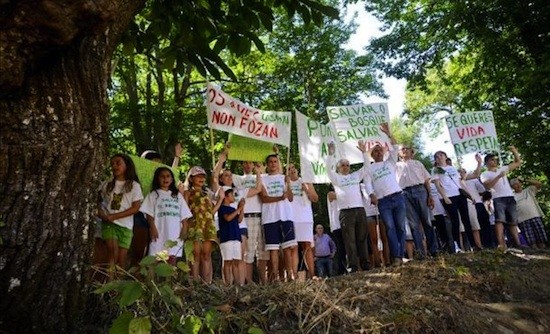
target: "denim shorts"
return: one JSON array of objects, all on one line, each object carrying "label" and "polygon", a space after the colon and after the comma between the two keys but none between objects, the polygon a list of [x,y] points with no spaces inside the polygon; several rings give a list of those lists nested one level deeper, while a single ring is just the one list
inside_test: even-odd
[{"label": "denim shorts", "polygon": [[516,202],[514,197],[509,196],[507,197],[494,198],[493,201],[495,212],[495,221],[497,222],[506,223],[512,225],[518,225],[518,218],[516,206]]}]

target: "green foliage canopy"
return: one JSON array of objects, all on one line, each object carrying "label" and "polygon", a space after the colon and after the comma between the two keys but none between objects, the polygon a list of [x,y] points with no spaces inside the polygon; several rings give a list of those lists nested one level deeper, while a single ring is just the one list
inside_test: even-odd
[{"label": "green foliage canopy", "polygon": [[[518,146],[531,173],[550,175],[550,165],[547,152],[550,148],[549,141],[539,139],[549,134],[550,52],[550,6],[547,1],[514,1],[510,0],[468,1],[464,0],[452,1],[394,0],[388,1],[374,0],[366,3],[366,8],[382,21],[388,34],[372,42],[370,49],[377,57],[378,65],[390,75],[410,79],[410,90],[418,88],[427,92],[424,103],[408,110],[413,115],[420,116],[440,107],[452,107],[453,112],[489,109],[493,111],[501,143],[505,146],[512,144]],[[435,87],[446,87],[439,93]]]}]

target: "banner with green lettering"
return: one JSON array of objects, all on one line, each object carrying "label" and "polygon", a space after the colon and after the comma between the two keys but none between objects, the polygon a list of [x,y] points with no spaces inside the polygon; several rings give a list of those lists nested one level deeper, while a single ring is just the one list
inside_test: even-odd
[{"label": "banner with green lettering", "polygon": [[313,183],[330,183],[327,175],[325,158],[328,156],[328,143],[336,141],[334,131],[329,125],[323,124],[304,115],[298,111],[295,112],[300,159],[301,175],[304,182]]},{"label": "banner with green lettering", "polygon": [[257,140],[252,139],[240,136],[234,134],[230,134],[228,141],[232,144],[228,154],[228,160],[247,161],[264,162],[265,158],[269,155],[274,153],[273,147],[273,143]]},{"label": "banner with green lettering", "polygon": [[369,150],[376,145],[381,145],[389,150],[393,150],[389,139],[384,133],[380,131],[380,124],[385,123],[389,123],[389,112],[387,103],[371,103],[373,104],[328,107],[327,110],[330,122],[336,135],[337,151],[341,152],[342,156],[350,161],[350,163],[360,163],[364,161],[361,153],[357,148],[358,140],[365,140],[367,143],[367,149]]},{"label": "banner with green lettering", "polygon": [[498,151],[499,145],[492,112],[490,111],[477,111],[475,112],[470,112],[453,114],[445,117],[447,128],[457,156],[462,156],[471,153],[477,152]]}]

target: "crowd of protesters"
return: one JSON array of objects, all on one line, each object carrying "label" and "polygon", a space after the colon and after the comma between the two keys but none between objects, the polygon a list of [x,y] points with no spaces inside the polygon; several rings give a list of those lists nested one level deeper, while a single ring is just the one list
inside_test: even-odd
[{"label": "crowd of protesters", "polygon": [[[222,277],[226,284],[265,283],[269,282],[333,276],[383,266],[399,266],[412,260],[421,261],[442,252],[459,253],[493,248],[524,247],[544,248],[547,241],[542,219],[543,215],[535,197],[542,185],[536,180],[508,179],[508,173],[521,166],[521,156],[515,147],[509,147],[515,161],[500,167],[496,154],[476,155],[477,168],[469,173],[462,168],[454,166],[444,151],[437,151],[434,156],[434,164],[430,171],[419,161],[414,159],[414,148],[396,142],[387,124],[382,124],[380,130],[390,138],[390,146],[376,145],[368,151],[366,142],[360,141],[357,148],[363,155],[363,166],[353,171],[347,159],[336,159],[336,146],[329,143],[326,169],[331,183],[331,190],[327,195],[327,210],[330,226],[315,225],[312,204],[320,200],[314,186],[302,180],[296,167],[290,163],[285,170],[277,153],[269,155],[263,163],[247,161],[241,163],[243,175],[237,175],[225,167],[230,145],[225,146],[209,179],[204,168],[196,165],[188,170],[185,182],[180,183],[170,168],[161,166],[155,170],[150,192],[144,197],[133,161],[127,154],[117,154],[111,158],[112,177],[99,187],[94,262],[108,264],[110,268],[136,266],[144,256],[165,253],[167,263],[174,264],[183,256],[184,242],[192,244],[192,254],[187,259],[193,279],[211,283],[213,278],[212,250],[219,248],[221,255]],[[146,159],[159,161],[161,156],[151,150],[141,156]],[[178,144],[175,154],[174,166],[178,165],[183,149]]]}]

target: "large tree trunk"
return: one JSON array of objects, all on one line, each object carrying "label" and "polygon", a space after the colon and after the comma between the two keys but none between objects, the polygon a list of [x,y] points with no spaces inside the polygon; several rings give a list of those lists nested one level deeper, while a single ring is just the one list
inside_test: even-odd
[{"label": "large tree trunk", "polygon": [[75,321],[83,307],[86,260],[90,256],[91,244],[89,228],[95,203],[97,185],[106,162],[108,128],[107,82],[110,74],[110,59],[117,40],[143,1],[59,1],[4,1],[0,6],[0,104],[0,211],[1,217],[0,238],[0,331],[17,332],[76,332]]}]

